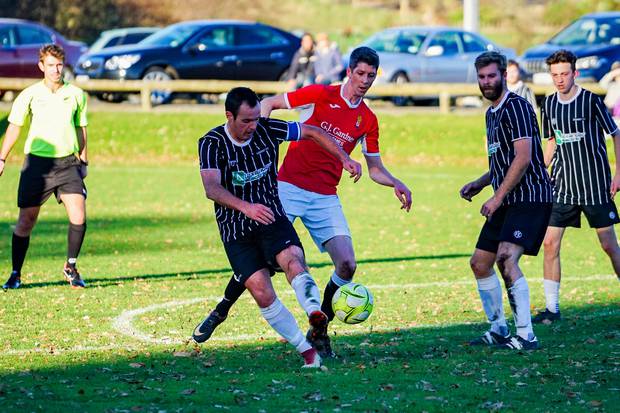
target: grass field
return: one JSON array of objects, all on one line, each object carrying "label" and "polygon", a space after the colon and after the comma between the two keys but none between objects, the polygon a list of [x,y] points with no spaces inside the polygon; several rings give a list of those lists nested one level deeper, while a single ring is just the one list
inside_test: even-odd
[{"label": "grass field", "polygon": [[[143,411],[147,412],[202,411],[290,412],[408,411],[615,411],[620,401],[620,286],[592,230],[569,230],[563,246],[562,323],[535,328],[543,349],[527,354],[472,348],[465,343],[487,327],[468,262],[482,220],[477,210],[490,193],[484,192],[470,204],[458,199],[458,188],[485,170],[483,116],[440,115],[381,116],[383,157],[391,171],[413,187],[414,207],[410,214],[402,213],[390,189],[372,184],[366,175],[359,183],[342,182],[341,197],[354,239],[359,264],[356,279],[370,287],[375,297],[375,312],[367,322],[353,327],[335,321],[330,327],[334,347],[341,358],[326,362],[323,371],[300,372],[301,359],[290,346],[278,341],[246,293],[211,340],[200,347],[187,342],[193,328],[216,304],[231,273],[213,219],[213,206],[205,199],[199,179],[196,156],[196,138],[223,120],[223,116],[187,114],[92,113],[90,119],[89,226],[79,265],[89,286],[84,290],[71,290],[60,275],[66,246],[66,219],[63,209],[51,201],[45,206],[33,235],[24,271],[23,288],[0,294],[0,411]],[[21,158],[17,147],[0,183],[0,267],[3,278],[10,271],[10,237],[16,216],[16,190]],[[322,289],[332,270],[327,256],[318,253],[304,229],[298,225],[312,272]],[[544,306],[541,278],[542,256],[523,259],[535,308]],[[273,278],[277,291],[305,330],[304,316],[282,274]]]}]

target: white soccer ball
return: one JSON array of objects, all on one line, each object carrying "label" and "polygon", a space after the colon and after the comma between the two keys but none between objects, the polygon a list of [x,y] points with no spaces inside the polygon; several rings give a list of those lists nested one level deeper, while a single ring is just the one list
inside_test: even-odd
[{"label": "white soccer ball", "polygon": [[349,283],[340,287],[335,293],[332,299],[332,308],[337,318],[347,324],[356,324],[365,321],[371,314],[373,310],[374,302],[373,296],[365,286],[357,283]]}]

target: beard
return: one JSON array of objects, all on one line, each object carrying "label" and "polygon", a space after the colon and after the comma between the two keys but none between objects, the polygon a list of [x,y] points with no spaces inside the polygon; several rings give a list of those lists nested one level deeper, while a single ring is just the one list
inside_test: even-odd
[{"label": "beard", "polygon": [[484,88],[479,84],[480,91],[485,98],[491,101],[496,101],[502,94],[504,88],[503,81],[499,80],[496,84],[486,88]]}]

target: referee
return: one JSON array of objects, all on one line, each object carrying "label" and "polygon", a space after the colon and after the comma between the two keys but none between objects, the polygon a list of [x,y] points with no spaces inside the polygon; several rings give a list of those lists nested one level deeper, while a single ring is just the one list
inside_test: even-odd
[{"label": "referee", "polygon": [[37,220],[41,206],[53,193],[59,203],[63,203],[69,218],[67,259],[62,272],[72,287],[81,288],[86,286],[75,266],[86,231],[85,214],[86,189],[83,182],[87,172],[86,129],[86,96],[82,90],[64,81],[62,74],[65,57],[64,49],[57,45],[45,45],[40,49],[38,67],[43,73],[43,80],[23,90],[16,99],[8,119],[9,123],[4,141],[0,150],[0,175],[2,175],[7,157],[12,149],[27,118],[31,116],[31,123],[24,149],[26,156],[21,173],[18,190],[19,217],[12,238],[12,271],[8,280],[3,286],[4,290],[20,288],[21,272],[29,244],[31,232]]},{"label": "referee", "polygon": [[[548,139],[545,151],[546,164],[551,164],[551,173],[554,186],[554,200],[552,214],[544,242],[544,287],[546,308],[534,317],[534,323],[551,323],[561,319],[559,304],[559,295],[561,275],[560,254],[561,241],[567,227],[580,227],[582,211],[590,226],[595,229],[602,248],[609,257],[616,274],[620,279],[620,251],[613,225],[619,222],[617,209],[613,199],[620,186],[620,131],[599,96],[575,84],[576,72],[576,57],[571,51],[561,50],[554,53],[546,59],[557,92],[546,98],[541,110],[544,137]],[[615,172],[612,176],[609,164],[605,138],[606,133],[612,136],[616,157]]]},{"label": "referee", "polygon": [[[481,213],[486,219],[481,231],[470,263],[476,279],[483,308],[491,325],[491,329],[469,344],[476,345],[489,345],[518,350],[533,350],[540,347],[531,324],[529,286],[519,266],[521,255],[537,255],[545,234],[551,210],[552,191],[548,174],[545,168],[540,135],[535,113],[531,105],[523,98],[506,89],[506,57],[496,52],[486,52],[477,57],[475,64],[480,89],[484,97],[493,103],[486,113],[487,146],[489,159],[489,171],[476,180],[465,185],[460,191],[461,197],[469,201],[485,187],[491,185],[494,191],[493,196],[482,205]],[[516,336],[511,337],[504,315],[500,282],[494,270],[494,263],[498,266],[506,287],[516,326]]]}]

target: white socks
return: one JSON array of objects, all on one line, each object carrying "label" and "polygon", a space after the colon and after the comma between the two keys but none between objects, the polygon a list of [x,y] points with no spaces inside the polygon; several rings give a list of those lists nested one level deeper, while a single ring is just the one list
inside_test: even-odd
[{"label": "white socks", "polygon": [[530,305],[529,288],[525,277],[521,277],[515,281],[511,287],[507,289],[509,301],[511,306],[517,331],[517,335],[527,340],[529,340],[535,337],[532,329]]},{"label": "white socks", "polygon": [[481,279],[476,279],[478,285],[478,289],[484,310],[489,322],[491,323],[491,332],[505,336],[509,333],[504,314],[502,299],[502,289],[498,278],[494,270],[489,277]]},{"label": "white socks", "polygon": [[295,319],[288,309],[282,304],[280,300],[276,297],[275,301],[269,306],[265,308],[260,308],[261,313],[270,326],[291,344],[301,353],[311,348],[303,333],[299,328]]},{"label": "white socks", "polygon": [[317,285],[311,275],[307,272],[303,272],[292,278],[291,285],[295,292],[298,301],[308,316],[315,311],[320,310],[320,293]]},{"label": "white socks", "polygon": [[347,284],[351,282],[350,280],[346,280],[342,278],[334,271],[331,276],[331,280],[336,286],[340,287]]},{"label": "white socks", "polygon": [[559,296],[560,282],[544,279],[543,281],[545,297],[546,301],[546,307],[550,312],[555,313],[559,312]]}]

